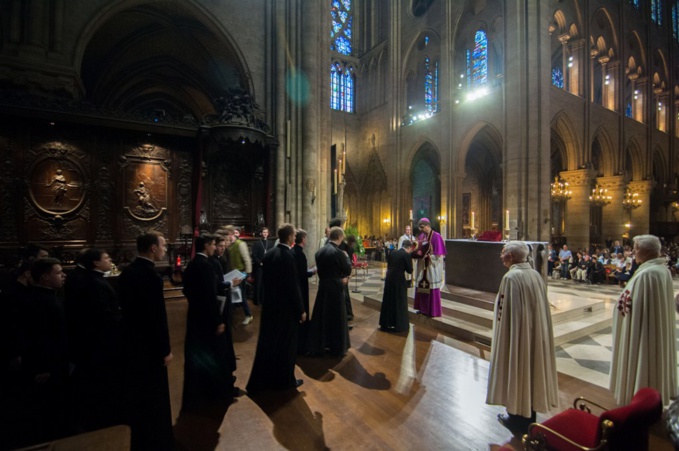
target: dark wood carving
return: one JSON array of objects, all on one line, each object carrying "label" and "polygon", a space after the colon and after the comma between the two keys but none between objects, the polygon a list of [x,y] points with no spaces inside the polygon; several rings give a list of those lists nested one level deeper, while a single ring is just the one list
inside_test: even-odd
[{"label": "dark wood carving", "polygon": [[106,166],[101,166],[98,171],[98,176],[94,185],[97,198],[97,226],[95,232],[97,241],[109,241],[113,240],[113,214],[114,190],[115,188],[111,178],[110,169]]},{"label": "dark wood carving", "polygon": [[61,216],[73,213],[81,207],[85,199],[84,174],[79,164],[68,159],[48,156],[37,160],[29,170],[29,194],[33,205],[43,213],[54,216]]},{"label": "dark wood carving", "polygon": [[193,202],[192,197],[192,172],[193,168],[192,159],[192,155],[188,154],[183,154],[180,162],[179,175],[177,183],[177,197],[179,213],[179,223],[177,240],[182,240],[181,233],[182,228],[188,227],[188,230],[192,230],[192,224],[191,207]]},{"label": "dark wood carving", "polygon": [[16,168],[12,160],[12,150],[9,139],[2,143],[2,147],[5,151],[1,154],[0,183],[0,215],[2,215],[2,220],[0,220],[0,241],[16,241],[17,234],[16,221],[15,217],[17,210],[17,196],[19,192],[19,181],[17,177]]},{"label": "dark wood carving", "polygon": [[169,197],[169,179],[171,162],[167,157],[167,151],[159,146],[145,143],[132,148],[128,154],[120,157],[119,164],[122,174],[121,185],[123,209],[125,213],[123,219],[123,238],[132,240],[141,233],[150,229],[154,229],[167,235],[168,231],[167,217]]}]

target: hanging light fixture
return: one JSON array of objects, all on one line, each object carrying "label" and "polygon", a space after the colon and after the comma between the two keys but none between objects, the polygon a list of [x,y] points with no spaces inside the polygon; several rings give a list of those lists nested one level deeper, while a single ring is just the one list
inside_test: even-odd
[{"label": "hanging light fixture", "polygon": [[552,202],[557,203],[564,203],[570,199],[572,192],[569,188],[569,184],[558,177],[560,176],[555,176],[554,181],[551,185],[551,196]]},{"label": "hanging light fixture", "polygon": [[628,186],[625,190],[625,192],[622,203],[623,203],[623,208],[627,210],[632,210],[637,208],[641,206],[642,201],[639,197],[639,193],[632,191]]},{"label": "hanging light fixture", "polygon": [[607,194],[607,189],[603,188],[598,184],[592,189],[592,193],[589,197],[591,206],[602,207],[610,203],[612,198],[611,196]]}]

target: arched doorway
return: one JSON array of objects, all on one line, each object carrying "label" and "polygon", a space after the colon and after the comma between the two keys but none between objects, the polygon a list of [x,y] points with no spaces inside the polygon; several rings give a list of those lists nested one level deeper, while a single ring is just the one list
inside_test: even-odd
[{"label": "arched doorway", "polygon": [[441,207],[440,157],[437,150],[429,143],[425,143],[420,148],[413,159],[410,176],[412,189],[412,216],[414,224],[421,218],[428,218],[432,223],[432,227],[440,231],[438,225],[437,217],[440,215]]},{"label": "arched doorway", "polygon": [[503,178],[501,164],[501,141],[499,136],[492,127],[486,126],[480,130],[472,140],[465,158],[465,170],[466,176],[462,185],[463,192],[462,196],[461,223],[463,227],[463,237],[489,230],[502,230],[504,217],[502,213],[503,185]]}]

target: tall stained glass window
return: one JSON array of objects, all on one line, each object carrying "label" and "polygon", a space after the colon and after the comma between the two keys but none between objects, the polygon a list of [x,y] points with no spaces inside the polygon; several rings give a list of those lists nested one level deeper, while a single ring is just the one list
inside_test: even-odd
[{"label": "tall stained glass window", "polygon": [[432,63],[429,57],[426,55],[424,62],[424,93],[425,109],[429,112],[434,113],[438,111],[438,62],[436,61]]},{"label": "tall stained glass window", "polygon": [[651,18],[653,22],[655,22],[658,26],[662,26],[662,0],[651,0]]},{"label": "tall stained glass window", "polygon": [[[332,41],[330,48],[333,51],[343,55],[351,55],[352,51],[352,23],[353,19],[352,4],[352,0],[331,0],[331,25],[330,36]],[[330,106],[333,109],[351,113],[354,112],[355,98],[355,75],[352,67],[335,62],[331,66],[330,72],[331,92]]]},{"label": "tall stained glass window", "polygon": [[471,88],[477,88],[483,86],[487,83],[488,71],[488,57],[487,36],[485,32],[481,30],[476,32],[474,42],[474,47],[471,53],[467,52],[467,59],[468,65],[467,69],[468,79],[468,86]]},{"label": "tall stained glass window", "polygon": [[352,67],[343,67],[338,63],[333,63],[330,68],[331,90],[331,94],[330,105],[332,109],[351,113],[354,112],[355,98],[355,85],[354,72]]},{"label": "tall stained glass window", "polygon": [[331,0],[331,12],[332,24],[330,34],[332,40],[331,49],[332,50],[345,55],[350,55],[352,52],[352,25],[353,17],[351,0]]},{"label": "tall stained glass window", "polygon": [[679,2],[675,2],[671,9],[671,15],[673,35],[674,39],[679,42]]},{"label": "tall stained glass window", "polygon": [[558,67],[554,67],[552,70],[552,84],[557,87],[561,89],[563,89],[564,85],[564,80],[563,71]]}]

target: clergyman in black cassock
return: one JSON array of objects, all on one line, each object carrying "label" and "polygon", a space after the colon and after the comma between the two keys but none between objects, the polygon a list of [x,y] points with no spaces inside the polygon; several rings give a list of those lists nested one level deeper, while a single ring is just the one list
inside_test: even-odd
[{"label": "clergyman in black cassock", "polygon": [[[120,403],[122,391],[121,374],[122,360],[122,316],[117,297],[113,288],[103,275],[113,267],[108,253],[100,249],[86,249],[81,256],[81,262],[86,272],[77,285],[65,285],[67,299],[71,300],[66,311],[71,327],[69,341],[74,367],[71,373],[71,382],[74,398],[74,419],[78,430],[89,431],[120,424]],[[77,296],[69,296],[69,290],[79,289],[83,292]]]},{"label": "clergyman in black cassock", "polygon": [[413,271],[412,260],[410,253],[411,244],[409,240],[405,240],[402,248],[389,254],[379,322],[381,329],[397,332],[405,331],[409,329],[409,318],[407,300],[408,281],[406,280],[405,273],[412,274]]},{"label": "clergyman in black cassock", "polygon": [[132,431],[132,450],[171,450],[174,442],[173,433],[167,366],[172,358],[162,280],[155,270],[155,261],[161,261],[165,254],[165,239],[157,233],[149,233],[137,237],[138,257],[124,269],[119,279],[120,294],[119,298],[123,316],[123,346],[126,362],[124,370],[124,412]]},{"label": "clergyman in black cassock", "polygon": [[232,373],[235,369],[235,362],[229,357],[232,346],[225,332],[225,326],[217,297],[218,285],[214,266],[209,260],[215,249],[215,237],[210,235],[202,235],[196,239],[196,248],[198,252],[195,257],[189,264],[183,274],[183,292],[186,296],[189,304],[187,319],[185,343],[185,363],[183,408],[189,408],[209,399],[231,397],[233,393],[233,380]]},{"label": "clergyman in black cassock", "polygon": [[344,290],[347,278],[351,274],[352,268],[347,254],[338,247],[344,237],[344,231],[338,227],[333,227],[330,232],[328,243],[316,253],[315,257],[319,280],[319,285],[309,330],[309,355],[322,356],[327,348],[331,354],[338,356],[345,355],[350,345]]},{"label": "clergyman in black cassock", "polygon": [[268,228],[265,227],[261,229],[262,239],[253,243],[252,246],[252,254],[253,274],[255,282],[253,301],[254,305],[259,305],[262,301],[262,289],[263,285],[262,276],[262,262],[265,254],[269,251],[274,248],[274,243],[268,240],[269,232]]},{"label": "clergyman in black cassock", "polygon": [[279,244],[273,249],[267,252],[263,260],[263,299],[259,338],[252,370],[247,387],[248,393],[252,395],[263,390],[280,390],[293,389],[301,384],[301,380],[296,380],[294,371],[298,347],[298,338],[299,324],[307,320],[302,301],[294,255],[290,247],[294,241],[295,229],[291,224],[282,224],[278,230]]}]

